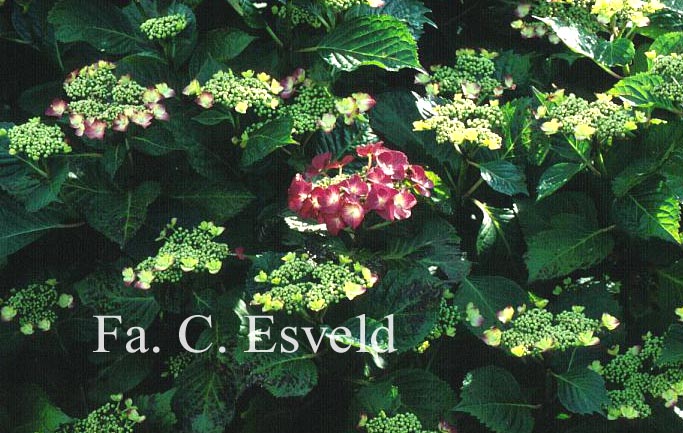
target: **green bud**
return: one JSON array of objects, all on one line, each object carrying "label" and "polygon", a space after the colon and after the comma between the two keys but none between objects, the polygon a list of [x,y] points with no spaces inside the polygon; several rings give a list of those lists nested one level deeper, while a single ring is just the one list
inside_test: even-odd
[{"label": "green bud", "polygon": [[11,321],[16,317],[17,313],[16,309],[10,306],[4,306],[0,311],[0,319],[5,322],[7,322]]},{"label": "green bud", "polygon": [[58,303],[59,307],[64,309],[66,308],[70,308],[73,304],[74,299],[72,295],[66,294],[61,294],[58,300]]},{"label": "green bud", "polygon": [[26,323],[20,327],[20,332],[25,335],[32,335],[34,332],[34,328],[32,324],[30,323]]},{"label": "green bud", "polygon": [[51,323],[50,321],[46,319],[41,319],[37,324],[38,329],[39,329],[46,332],[50,330],[51,328]]}]

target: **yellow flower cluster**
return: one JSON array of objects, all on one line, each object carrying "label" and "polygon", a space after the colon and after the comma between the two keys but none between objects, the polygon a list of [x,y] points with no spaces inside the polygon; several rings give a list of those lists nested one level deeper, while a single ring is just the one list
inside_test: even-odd
[{"label": "yellow flower cluster", "polygon": [[603,24],[609,24],[614,19],[620,16],[625,17],[637,27],[644,27],[649,25],[649,15],[664,8],[664,4],[659,0],[596,0],[591,9],[591,13],[597,16],[598,21]]}]

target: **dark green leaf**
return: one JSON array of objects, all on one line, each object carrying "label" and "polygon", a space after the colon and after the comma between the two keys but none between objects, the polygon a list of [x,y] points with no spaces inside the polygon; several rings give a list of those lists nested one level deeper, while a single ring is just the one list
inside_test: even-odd
[{"label": "dark green leaf", "polygon": [[401,408],[418,416],[424,425],[437,425],[446,413],[453,408],[456,403],[455,393],[447,383],[428,371],[419,369],[401,369],[389,376],[388,380],[397,387],[400,395]]},{"label": "dark green leaf", "polygon": [[135,397],[135,403],[139,410],[146,418],[144,426],[151,431],[168,431],[178,422],[171,406],[171,403],[177,389],[172,389],[163,393]]},{"label": "dark green leaf", "polygon": [[178,387],[172,401],[174,411],[184,432],[191,433],[223,433],[234,416],[236,395],[235,387],[229,372],[205,360],[197,360],[188,366],[178,379]]},{"label": "dark green leaf", "polygon": [[246,167],[251,166],[279,148],[296,143],[292,137],[293,120],[289,116],[284,116],[268,122],[260,128],[250,134],[247,142],[246,147],[241,159],[241,166]]},{"label": "dark green leaf", "polygon": [[569,411],[582,415],[588,415],[596,413],[603,413],[603,408],[610,404],[610,399],[605,386],[605,382],[602,376],[594,371],[586,367],[579,367],[570,370],[562,374],[555,375],[558,385],[558,397],[560,401]]},{"label": "dark green leaf", "polygon": [[138,230],[146,219],[148,206],[155,201],[160,192],[160,185],[155,182],[148,181],[143,183],[134,190],[124,192],[112,191],[105,191],[91,194],[84,210],[86,219],[91,226],[119,245],[124,246]]},{"label": "dark green leaf", "polygon": [[675,324],[670,327],[664,337],[663,349],[661,354],[656,363],[661,366],[663,365],[678,364],[683,362],[683,325]]},{"label": "dark green leaf", "polygon": [[661,314],[670,322],[678,318],[674,313],[675,309],[683,306],[683,261],[680,260],[665,268],[656,270],[656,274],[659,285],[658,296],[658,304],[661,309]]},{"label": "dark green leaf", "polygon": [[497,317],[498,312],[509,306],[519,306],[527,303],[528,299],[527,293],[514,281],[498,276],[473,276],[462,281],[455,295],[454,302],[462,312],[466,311],[469,304],[478,310],[484,320],[480,327],[467,323],[468,328],[477,335],[481,335],[486,330],[499,323]]},{"label": "dark green leaf", "polygon": [[214,109],[210,110],[203,111],[198,115],[192,118],[193,120],[203,125],[210,126],[217,125],[227,120],[231,125],[234,125],[234,118],[230,112],[224,111],[218,109]]},{"label": "dark green leaf", "polygon": [[621,80],[608,92],[611,94],[616,95],[638,107],[646,107],[659,108],[667,110],[674,110],[672,102],[659,96],[654,93],[654,89],[663,83],[662,76],[645,73],[639,73]]},{"label": "dark green leaf", "polygon": [[577,215],[567,214],[560,214],[553,217],[551,223],[554,227],[527,238],[527,244],[528,250],[524,257],[529,271],[529,281],[546,280],[566,275],[578,269],[587,269],[601,262],[612,250],[614,242],[610,232],[612,227],[604,228],[598,228],[591,222]]},{"label": "dark green leaf", "polygon": [[55,28],[57,39],[61,42],[85,42],[106,53],[113,54],[125,54],[134,50],[138,44],[145,42],[137,37],[138,32],[130,24],[120,9],[110,2],[83,0],[61,0],[53,7],[48,16],[48,20]]},{"label": "dark green leaf", "polygon": [[61,221],[61,217],[57,214],[53,212],[44,210],[37,213],[29,213],[19,204],[13,200],[3,195],[0,195],[0,257],[4,257],[10,255],[38,239],[52,229],[64,227]]},{"label": "dark green leaf", "polygon": [[[317,384],[318,380],[317,368],[312,359],[315,355],[310,353],[296,353],[290,354],[278,352],[264,353],[246,353],[247,346],[241,345],[236,350],[236,358],[239,363],[249,367],[248,371],[251,378],[251,383],[257,383],[264,387],[275,397],[298,397],[307,395]],[[248,345],[247,338],[242,338],[241,342]]]},{"label": "dark green leaf", "polygon": [[164,155],[176,150],[184,150],[180,143],[175,141],[172,133],[162,125],[155,125],[133,136],[128,139],[137,150],[151,156],[159,156]]},{"label": "dark green leaf", "polygon": [[188,180],[186,179],[181,182],[176,183],[168,194],[170,198],[181,201],[191,206],[199,208],[205,211],[206,218],[220,222],[228,220],[237,214],[247,206],[256,197],[242,186],[234,183],[214,182],[202,179],[194,179]]},{"label": "dark green leaf", "polygon": [[531,412],[535,407],[527,403],[515,378],[506,370],[493,366],[487,366],[468,373],[463,384],[460,403],[456,406],[455,411],[464,412],[476,417],[481,422],[497,433],[532,433],[534,422]]},{"label": "dark green leaf", "polygon": [[469,273],[470,265],[460,248],[460,239],[455,229],[446,221],[437,217],[431,217],[421,221],[415,232],[411,232],[406,236],[395,236],[389,239],[386,252],[382,255],[384,259],[390,262],[400,262],[411,265],[418,263],[427,268],[435,266],[447,275],[452,282],[458,282]]},{"label": "dark green leaf", "polygon": [[496,160],[483,163],[479,166],[482,178],[490,187],[496,191],[510,196],[518,194],[523,194],[528,196],[528,192],[526,184],[526,179],[522,170],[511,162],[503,160]]},{"label": "dark green leaf", "polygon": [[129,55],[125,57],[117,62],[117,73],[126,74],[130,74],[140,85],[149,86],[164,82],[170,82],[172,77],[170,68],[166,60],[160,57],[155,53],[144,52]]},{"label": "dark green leaf", "polygon": [[360,311],[366,312],[368,316],[380,321],[390,314],[394,314],[394,333],[395,347],[398,351],[403,352],[411,350],[424,341],[425,337],[432,329],[437,319],[441,290],[437,285],[438,281],[423,268],[409,268],[398,270],[391,270],[382,278],[381,282],[364,296],[358,299],[361,306]]},{"label": "dark green leaf", "polygon": [[383,15],[361,17],[345,22],[326,35],[318,45],[312,49],[318,52],[328,63],[337,68],[346,71],[352,71],[361,66],[372,65],[391,71],[407,68],[420,69],[417,51],[417,45],[407,26],[396,18]]},{"label": "dark green leaf", "polygon": [[478,232],[476,246],[478,255],[482,255],[491,250],[497,242],[501,242],[505,248],[508,255],[513,254],[506,230],[508,232],[510,223],[514,220],[515,216],[513,209],[492,207],[477,200],[475,203],[482,212],[482,222]]},{"label": "dark green leaf", "polygon": [[654,42],[650,45],[649,50],[651,50],[662,56],[674,53],[679,53],[683,52],[683,34],[680,32],[670,32],[662,35],[656,38]]},{"label": "dark green leaf", "polygon": [[120,268],[92,273],[84,279],[74,284],[74,288],[80,300],[81,304],[92,308],[98,313],[108,315],[117,315],[122,317],[122,326],[126,328],[137,326],[147,329],[155,320],[161,309],[153,295],[130,287],[126,287],[122,281]]},{"label": "dark green leaf", "polygon": [[7,427],[11,427],[9,433],[54,433],[60,426],[73,420],[51,402],[45,392],[36,385],[28,385],[17,395],[12,396],[10,409],[15,408],[12,412],[12,425]]},{"label": "dark green leaf", "polygon": [[537,199],[540,200],[547,197],[555,192],[563,186],[584,168],[583,164],[569,163],[557,163],[550,167],[542,174],[537,187],[538,196]]},{"label": "dark green leaf", "polygon": [[[129,353],[120,347],[116,352],[112,348],[110,353],[103,354],[99,353],[90,353],[90,359],[94,364],[98,364],[100,368],[97,374],[92,380],[88,388],[88,398],[100,404],[108,403],[110,394],[125,393],[133,389],[149,376],[152,370],[153,360],[149,354],[145,355],[138,353]],[[119,327],[118,332],[121,339],[123,330]]]},{"label": "dark green leaf", "polygon": [[0,145],[0,188],[24,204],[28,211],[35,212],[54,202],[59,200],[59,193],[67,177],[68,167],[67,161],[63,158],[49,161],[49,174],[47,178],[42,176],[15,157],[8,154],[7,149],[4,145]]},{"label": "dark green leaf", "polygon": [[256,38],[238,29],[230,28],[223,28],[210,31],[203,35],[189,63],[190,76],[196,76],[209,56],[218,62],[225,63],[235,58],[247,48]]},{"label": "dark green leaf", "polygon": [[604,260],[613,248],[614,242],[610,233],[612,227],[602,228],[598,226],[595,206],[590,198],[583,194],[567,192],[555,194],[530,206],[524,202],[518,202],[520,220],[527,244],[527,251],[524,258],[528,268],[530,281],[550,279],[566,275],[578,269],[586,269]]},{"label": "dark green leaf", "polygon": [[654,177],[632,189],[622,197],[616,199],[613,204],[612,213],[614,219],[620,227],[635,236],[646,239],[651,238],[657,238],[681,244],[680,229],[680,203],[665,181]]},{"label": "dark green leaf", "polygon": [[437,25],[426,16],[431,12],[420,0],[393,0],[384,3],[381,7],[372,7],[366,4],[362,4],[351,9],[346,13],[346,19],[366,15],[387,15],[392,16],[407,24],[412,34],[416,40],[420,38],[424,32],[423,26],[428,25],[434,27]]}]

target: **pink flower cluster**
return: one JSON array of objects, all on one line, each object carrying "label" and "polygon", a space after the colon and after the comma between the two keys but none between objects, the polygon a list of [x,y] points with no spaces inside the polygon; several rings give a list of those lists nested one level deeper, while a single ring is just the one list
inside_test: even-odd
[{"label": "pink flower cluster", "polygon": [[[356,229],[361,225],[366,215],[373,212],[385,220],[390,221],[408,219],[411,215],[412,209],[417,203],[416,195],[429,197],[434,186],[422,166],[410,164],[406,155],[402,152],[385,148],[381,141],[355,148],[359,157],[369,159],[367,164],[361,171],[351,174],[343,173],[343,167],[356,159],[352,156],[346,156],[340,161],[332,161],[330,153],[316,155],[305,174],[296,174],[288,190],[288,208],[304,218],[313,219],[325,224],[328,231],[335,236],[342,230],[346,228]],[[326,171],[338,169],[338,175],[330,177]]]}]

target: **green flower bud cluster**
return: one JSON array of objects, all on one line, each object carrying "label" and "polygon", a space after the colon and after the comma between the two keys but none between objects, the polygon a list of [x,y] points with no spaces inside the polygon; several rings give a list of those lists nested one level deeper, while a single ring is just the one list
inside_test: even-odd
[{"label": "green flower bud cluster", "polygon": [[500,95],[505,87],[504,83],[495,78],[496,67],[493,59],[498,54],[482,50],[478,53],[471,49],[461,49],[456,52],[455,66],[434,65],[430,68],[432,72],[431,76],[425,76],[421,74],[416,77],[417,82],[425,85],[428,94],[435,95],[445,95],[452,96],[458,93],[471,92],[477,97],[481,96],[486,97],[496,94]]},{"label": "green flower bud cluster", "polygon": [[336,99],[326,86],[310,83],[307,85],[302,86],[293,98],[292,104],[284,106],[279,112],[283,115],[289,115],[293,120],[293,134],[302,134],[315,131],[318,127],[318,123],[325,114],[334,113],[336,117],[335,103]]},{"label": "green flower bud cluster", "polygon": [[283,310],[290,314],[308,310],[317,312],[339,302],[345,298],[352,300],[363,293],[374,284],[376,278],[368,268],[341,255],[334,261],[316,262],[313,257],[305,253],[301,254],[291,252],[282,257],[283,264],[269,273],[262,270],[253,278],[256,283],[268,286],[268,290],[254,294],[252,298],[251,304],[261,306],[263,311],[278,311]]},{"label": "green flower bud cluster", "polygon": [[141,24],[140,27],[141,32],[147,36],[149,40],[160,40],[173,38],[183,31],[187,27],[188,23],[186,16],[183,14],[174,14],[172,15],[157,17],[148,19]]},{"label": "green flower bud cluster", "polygon": [[9,139],[9,147],[8,154],[13,155],[21,153],[26,155],[33,160],[37,160],[61,153],[70,153],[72,149],[65,140],[65,135],[57,125],[50,126],[41,122],[39,117],[29,119],[26,123],[15,126],[7,131],[7,135]]},{"label": "green flower bud cluster", "polygon": [[663,400],[666,407],[673,407],[683,395],[683,362],[663,364],[657,362],[662,353],[664,338],[655,336],[649,333],[642,337],[643,344],[631,347],[623,353],[618,353],[618,346],[610,351],[614,356],[604,367],[597,360],[591,367],[607,380],[611,402],[608,408],[608,418],[612,420],[622,418],[630,419],[639,418],[646,418],[652,414],[652,408],[647,399]]},{"label": "green flower bud cluster", "polygon": [[539,128],[547,135],[553,135],[559,132],[569,136],[573,136],[578,140],[588,140],[594,137],[601,142],[609,143],[616,138],[624,138],[637,128],[637,116],[632,109],[614,103],[609,95],[599,94],[596,100],[590,102],[573,94],[565,95],[563,89],[547,95],[542,106],[537,109],[536,118],[543,122]]},{"label": "green flower bud cluster", "polygon": [[214,100],[228,109],[233,109],[242,115],[252,110],[259,116],[268,116],[280,105],[281,101],[277,95],[281,92],[282,88],[277,80],[264,73],[256,74],[252,71],[246,71],[237,76],[232,70],[217,72],[201,87],[201,91],[213,95]]},{"label": "green flower bud cluster", "polygon": [[656,86],[653,90],[655,95],[670,101],[679,107],[683,105],[683,56],[674,53],[666,56],[656,56],[653,62],[651,72],[663,78],[663,83]]},{"label": "green flower bud cluster", "polygon": [[165,363],[166,365],[166,371],[162,373],[162,377],[170,377],[176,379],[180,376],[190,363],[195,359],[193,354],[189,352],[183,352],[177,355],[174,355],[168,358]]},{"label": "green flower bud cluster", "polygon": [[482,105],[478,105],[470,99],[466,99],[460,94],[456,94],[452,101],[433,108],[433,115],[424,120],[414,122],[413,127],[415,131],[431,130],[435,131],[437,143],[451,143],[457,146],[467,143],[471,143],[494,150],[499,149],[502,145],[502,135],[501,131],[504,121],[504,116],[497,100],[489,101]]},{"label": "green flower bud cluster", "polygon": [[113,87],[117,84],[118,80],[113,71],[116,67],[112,62],[100,61],[99,62],[85,66],[79,70],[72,72],[67,78],[64,83],[64,89],[67,95],[71,99],[84,99],[107,100],[112,92]]},{"label": "green flower bud cluster", "polygon": [[130,399],[123,400],[123,396],[119,394],[111,396],[112,402],[106,404],[90,413],[85,419],[78,420],[73,423],[63,425],[58,428],[57,433],[133,433],[135,426],[145,421],[146,417],[140,414],[137,408]]},{"label": "green flower bud cluster", "polygon": [[215,226],[212,222],[203,222],[195,228],[189,229],[176,226],[177,219],[173,219],[162,232],[158,240],[163,240],[164,244],[154,257],[149,257],[136,266],[135,271],[129,268],[123,271],[124,282],[128,284],[135,284],[136,288],[148,289],[153,281],[161,283],[178,283],[185,273],[207,272],[211,274],[217,274],[221,269],[223,260],[227,258],[229,253],[228,244],[213,241],[224,232],[224,228]]},{"label": "green flower bud cluster", "polygon": [[440,301],[438,320],[426,338],[424,342],[417,346],[415,350],[419,353],[422,353],[428,349],[431,341],[433,341],[445,336],[448,337],[454,337],[456,334],[457,326],[464,318],[459,310],[458,306],[453,304],[452,301],[454,295],[447,289]]},{"label": "green flower bud cluster", "polygon": [[287,21],[294,27],[303,24],[308,25],[314,28],[320,28],[322,24],[320,20],[317,16],[307,9],[291,3],[285,4],[287,5],[273,6],[271,10],[274,16]]},{"label": "green flower bud cluster", "polygon": [[44,283],[32,284],[25,288],[12,290],[8,299],[4,301],[0,299],[0,319],[6,323],[17,319],[20,330],[24,335],[32,335],[36,330],[49,331],[57,318],[57,310],[69,308],[73,306],[73,296],[66,294],[60,294],[56,289],[57,281],[52,279]]},{"label": "green flower bud cluster", "polygon": [[321,4],[325,7],[330,9],[335,12],[342,12],[347,10],[357,5],[364,3],[364,0],[320,0]]},{"label": "green flower bud cluster", "polygon": [[387,416],[384,411],[381,411],[376,417],[366,420],[363,426],[366,430],[367,433],[437,433],[435,430],[424,430],[422,424],[416,415],[409,412],[397,414],[391,417]]},{"label": "green flower bud cluster", "polygon": [[590,346],[599,343],[599,339],[596,335],[602,331],[602,325],[599,320],[592,319],[583,314],[584,308],[576,306],[569,310],[556,314],[541,308],[533,308],[522,312],[515,318],[509,321],[509,328],[503,330],[500,336],[500,343],[514,355],[520,357],[531,355],[539,355],[548,350],[558,350],[562,351],[572,347]]}]

